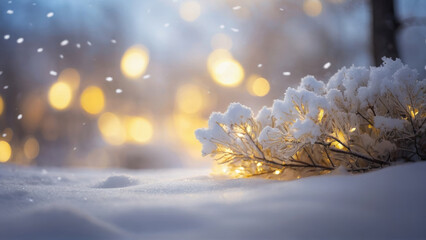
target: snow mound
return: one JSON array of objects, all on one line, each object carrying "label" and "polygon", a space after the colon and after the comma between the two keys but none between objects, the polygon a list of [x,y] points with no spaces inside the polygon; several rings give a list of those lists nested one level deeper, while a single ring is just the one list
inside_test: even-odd
[{"label": "snow mound", "polygon": [[132,186],[137,184],[138,182],[137,180],[132,178],[128,176],[122,175],[118,175],[120,176],[111,176],[109,177],[105,180],[97,185],[95,186],[98,188],[122,188]]}]

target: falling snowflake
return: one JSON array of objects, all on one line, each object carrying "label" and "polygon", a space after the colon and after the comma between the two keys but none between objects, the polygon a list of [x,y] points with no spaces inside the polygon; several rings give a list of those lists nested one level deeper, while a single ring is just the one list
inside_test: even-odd
[{"label": "falling snowflake", "polygon": [[286,76],[290,76],[291,74],[291,72],[283,72],[283,75]]},{"label": "falling snowflake", "polygon": [[257,66],[259,68],[261,68],[263,66],[260,62]]},{"label": "falling snowflake", "polygon": [[231,28],[232,31],[235,32],[239,32],[239,29],[235,28]]},{"label": "falling snowflake", "polygon": [[235,6],[231,9],[236,10],[237,10],[241,9],[241,6]]},{"label": "falling snowflake", "polygon": [[87,41],[87,45],[92,46],[92,43],[89,41]]},{"label": "falling snowflake", "polygon": [[39,53],[43,52],[43,48],[38,48],[37,51]]},{"label": "falling snowflake", "polygon": [[147,74],[143,76],[143,79],[148,79],[152,76],[148,74]]},{"label": "falling snowflake", "polygon": [[22,113],[21,115],[20,113],[17,117],[18,120],[21,120],[23,117]]},{"label": "falling snowflake", "polygon": [[11,35],[7,34],[5,36],[4,34],[4,39],[7,40],[11,37],[9,36]]},{"label": "falling snowflake", "polygon": [[60,44],[61,46],[65,46],[68,45],[69,41],[67,39],[63,40]]},{"label": "falling snowflake", "polygon": [[220,29],[224,29],[226,27],[224,25],[220,25],[219,27]]},{"label": "falling snowflake", "polygon": [[81,46],[78,42],[76,45],[77,48],[81,48]]},{"label": "falling snowflake", "polygon": [[165,23],[164,26],[166,28],[170,26],[170,23]]},{"label": "falling snowflake", "polygon": [[6,85],[2,88],[5,90],[9,88],[9,87],[10,86]]},{"label": "falling snowflake", "polygon": [[106,77],[106,79],[105,80],[109,82],[113,81],[113,78],[111,77]]},{"label": "falling snowflake", "polygon": [[279,8],[280,11],[284,11],[284,9],[283,8]]},{"label": "falling snowflake", "polygon": [[18,38],[16,42],[19,44],[23,43],[24,42],[24,38]]},{"label": "falling snowflake", "polygon": [[116,44],[118,42],[114,39],[111,39],[111,43]]},{"label": "falling snowflake", "polygon": [[53,76],[57,76],[57,72],[52,70],[52,71],[49,72],[49,74]]},{"label": "falling snowflake", "polygon": [[328,69],[331,65],[331,64],[332,63],[329,62],[325,63],[323,67],[324,69]]},{"label": "falling snowflake", "polygon": [[6,13],[10,15],[14,13],[14,11],[9,9],[9,10],[6,11]]},{"label": "falling snowflake", "polygon": [[59,56],[62,60],[64,57],[61,53]]},{"label": "falling snowflake", "polygon": [[49,18],[53,17],[54,15],[54,13],[52,12],[48,12],[50,13],[47,13],[46,17]]},{"label": "falling snowflake", "polygon": [[3,133],[2,136],[4,138],[8,135],[5,133]]},{"label": "falling snowflake", "polygon": [[117,89],[114,91],[118,94],[122,93],[123,92],[122,89]]}]

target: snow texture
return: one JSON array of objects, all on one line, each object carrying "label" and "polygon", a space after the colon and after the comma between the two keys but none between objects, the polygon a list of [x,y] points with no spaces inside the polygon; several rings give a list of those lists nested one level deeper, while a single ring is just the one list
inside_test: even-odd
[{"label": "snow texture", "polygon": [[365,174],[351,175],[338,168],[335,175],[311,177],[289,182],[260,179],[222,179],[209,176],[207,170],[157,170],[129,171],[123,170],[45,169],[0,164],[0,239],[60,240],[65,239],[122,239],[278,239],[426,239],[426,229],[423,224],[426,217],[426,190],[423,185],[426,180],[426,162],[395,166]]}]

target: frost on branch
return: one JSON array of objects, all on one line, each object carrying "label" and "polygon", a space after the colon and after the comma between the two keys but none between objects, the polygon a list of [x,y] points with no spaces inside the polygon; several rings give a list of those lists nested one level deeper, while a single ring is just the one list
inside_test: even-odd
[{"label": "frost on branch", "polygon": [[325,84],[311,76],[303,78],[299,87],[287,89],[283,99],[275,100],[271,108],[264,107],[255,118],[250,108],[233,102],[225,113],[213,113],[209,120],[208,128],[196,130],[196,137],[203,145],[203,155],[212,155],[217,163],[217,169],[223,174],[233,177],[245,177],[259,175],[284,179],[327,173],[341,166],[352,172],[362,172],[390,165],[397,162],[426,160],[426,131],[425,92],[426,80],[419,80],[417,72],[402,63],[399,59],[395,60],[384,58],[383,66],[366,68],[358,67],[342,68]]}]

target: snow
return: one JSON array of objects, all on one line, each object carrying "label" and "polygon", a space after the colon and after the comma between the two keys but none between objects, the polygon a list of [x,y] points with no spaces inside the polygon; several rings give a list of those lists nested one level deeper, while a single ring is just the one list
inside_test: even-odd
[{"label": "snow", "polygon": [[424,227],[426,192],[424,187],[426,163],[421,162],[396,166],[364,174],[352,175],[337,170],[334,174],[305,178],[294,181],[275,181],[263,179],[224,179],[210,176],[207,169],[133,170],[106,169],[102,170],[19,167],[11,165],[0,165],[0,239],[159,239],[366,239],[426,239],[426,231]]},{"label": "snow", "polygon": [[18,115],[17,116],[17,120],[20,120],[24,117],[22,116],[24,115],[20,114]]},{"label": "snow", "polygon": [[16,42],[19,44],[23,43],[24,42],[24,38],[18,38]]},{"label": "snow", "polygon": [[105,80],[109,82],[113,81],[113,78],[111,77],[106,77],[106,79]]},{"label": "snow", "polygon": [[241,8],[241,6],[235,6],[231,9],[236,10],[240,10]]},{"label": "snow", "polygon": [[323,67],[324,69],[328,69],[331,65],[331,64],[332,63],[328,62],[324,64]]},{"label": "snow", "polygon": [[235,32],[239,32],[239,29],[235,28],[231,28],[231,31]]},{"label": "snow", "polygon": [[68,45],[69,41],[66,39],[62,41],[61,40],[60,46],[64,46]]},{"label": "snow", "polygon": [[143,76],[143,79],[148,79],[152,76],[149,74],[147,74]]},{"label": "snow", "polygon": [[9,34],[5,34],[7,35],[4,35],[4,39],[6,40],[10,39],[10,35]]},{"label": "snow", "polygon": [[118,94],[122,93],[124,91],[121,89],[117,89],[114,91]]},{"label": "snow", "polygon": [[291,72],[283,72],[283,75],[286,76],[290,76],[291,74]]},{"label": "snow", "polygon": [[37,51],[39,53],[43,52],[43,48],[38,48]]},{"label": "snow", "polygon": [[53,17],[54,15],[54,13],[52,12],[48,12],[50,13],[47,13],[46,17],[49,18]]},{"label": "snow", "polygon": [[52,70],[53,71],[51,71],[48,73],[52,76],[57,76],[57,72]]},{"label": "snow", "polygon": [[14,13],[14,11],[9,9],[9,10],[6,11],[6,13],[10,15]]}]

